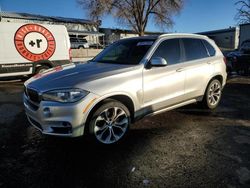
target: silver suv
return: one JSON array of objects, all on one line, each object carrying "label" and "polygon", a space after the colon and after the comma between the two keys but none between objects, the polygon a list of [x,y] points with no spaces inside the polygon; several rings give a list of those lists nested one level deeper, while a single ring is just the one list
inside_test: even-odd
[{"label": "silver suv", "polygon": [[76,137],[84,134],[91,133],[98,142],[105,144],[110,144],[115,143],[121,139],[128,130],[130,124],[147,115],[155,114],[183,106],[192,103],[201,102],[203,106],[209,109],[216,108],[221,98],[221,93],[226,81],[226,67],[224,57],[214,42],[205,36],[186,34],[166,34],[159,36],[154,36],[140,37],[121,40],[114,43],[103,51],[92,60],[86,64],[70,65],[56,68],[35,76],[25,83],[24,103],[27,116],[30,123],[44,134],[71,137]]}]

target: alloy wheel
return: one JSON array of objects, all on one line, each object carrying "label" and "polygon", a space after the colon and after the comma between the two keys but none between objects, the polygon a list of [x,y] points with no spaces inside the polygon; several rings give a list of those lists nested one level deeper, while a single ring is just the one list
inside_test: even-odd
[{"label": "alloy wheel", "polygon": [[213,82],[210,86],[208,93],[208,103],[213,106],[218,105],[216,104],[220,101],[221,93],[221,87],[220,83],[216,82]]},{"label": "alloy wheel", "polygon": [[102,111],[98,116],[95,121],[94,126],[94,133],[96,138],[102,143],[107,144],[111,144],[121,139],[127,130],[128,128],[129,123],[129,119],[126,113],[122,108],[118,107],[111,107]]}]

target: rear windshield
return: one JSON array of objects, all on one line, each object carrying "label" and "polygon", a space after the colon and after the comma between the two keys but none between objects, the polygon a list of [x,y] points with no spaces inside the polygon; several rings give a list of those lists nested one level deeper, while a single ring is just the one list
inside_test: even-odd
[{"label": "rear windshield", "polygon": [[122,64],[126,64],[135,65],[139,64],[139,63],[145,55],[149,49],[155,41],[154,39],[130,39],[126,40],[123,40],[116,42],[111,45],[106,49],[99,55],[92,60],[95,61],[99,63],[105,63]]}]

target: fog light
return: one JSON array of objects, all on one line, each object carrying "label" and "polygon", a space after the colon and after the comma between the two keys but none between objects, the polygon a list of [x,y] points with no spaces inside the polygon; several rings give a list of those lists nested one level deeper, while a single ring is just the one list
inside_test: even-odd
[{"label": "fog light", "polygon": [[43,109],[44,116],[47,117],[51,117],[52,115],[51,110],[50,112],[50,108],[47,107]]},{"label": "fog light", "polygon": [[62,122],[62,125],[65,127],[71,127],[71,124],[68,122]]}]

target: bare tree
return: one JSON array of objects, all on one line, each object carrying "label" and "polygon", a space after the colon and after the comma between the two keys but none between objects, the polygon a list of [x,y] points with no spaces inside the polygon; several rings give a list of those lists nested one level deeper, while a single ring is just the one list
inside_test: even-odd
[{"label": "bare tree", "polygon": [[239,24],[250,23],[250,0],[240,0],[235,3],[235,5],[239,7],[238,9],[237,7],[237,11],[238,11],[235,17],[235,18],[238,22]]},{"label": "bare tree", "polygon": [[149,21],[153,21],[156,26],[161,28],[168,27],[172,26],[173,24],[172,16],[180,11],[183,6],[183,0],[76,0],[82,8],[86,10],[88,14],[92,19],[96,20],[105,15],[112,15],[119,23],[131,28],[140,35],[144,35],[145,29]]}]

